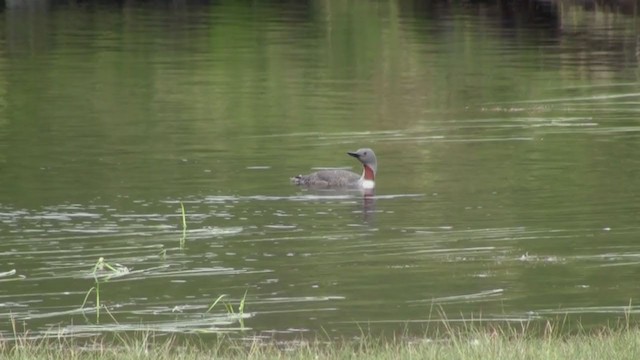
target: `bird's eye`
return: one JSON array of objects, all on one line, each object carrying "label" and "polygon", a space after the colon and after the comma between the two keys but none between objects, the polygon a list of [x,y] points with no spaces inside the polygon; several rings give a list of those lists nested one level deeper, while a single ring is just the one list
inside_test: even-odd
[{"label": "bird's eye", "polygon": [[366,150],[364,153],[365,157],[367,154]]}]

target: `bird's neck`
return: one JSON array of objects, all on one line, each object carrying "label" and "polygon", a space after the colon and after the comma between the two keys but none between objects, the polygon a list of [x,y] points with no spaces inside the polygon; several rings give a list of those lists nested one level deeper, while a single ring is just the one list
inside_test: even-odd
[{"label": "bird's neck", "polygon": [[363,173],[362,178],[363,180],[367,180],[374,181],[375,175],[375,174],[374,170],[370,167],[366,165],[363,165]]}]

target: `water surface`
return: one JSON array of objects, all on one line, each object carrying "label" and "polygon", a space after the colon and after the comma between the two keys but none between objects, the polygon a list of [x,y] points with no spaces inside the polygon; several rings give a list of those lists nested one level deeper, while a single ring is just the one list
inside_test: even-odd
[{"label": "water surface", "polygon": [[[339,335],[359,334],[362,327],[389,332],[439,320],[443,313],[452,321],[474,318],[521,322],[571,314],[588,324],[602,324],[636,311],[639,219],[640,125],[636,19],[625,10],[585,9],[568,2],[522,9],[485,4],[450,5],[438,3],[313,1],[303,4],[219,2],[131,3],[121,6],[87,3],[71,5],[40,1],[25,7],[9,1],[0,15],[0,317],[1,336],[12,336],[11,319],[35,336],[62,333],[72,335],[141,328],[180,333],[250,330],[263,335],[326,332]],[[305,191],[289,184],[288,177],[323,167],[359,168],[346,151],[372,146],[380,159],[375,197],[364,197],[358,192]],[[96,325],[95,296],[84,297],[96,283],[91,271],[100,257],[122,271],[101,284],[101,302],[106,307]],[[243,316],[232,315],[222,304],[206,311],[220,295],[236,309],[246,293]],[[186,209],[186,239],[182,245],[181,201]]]}]

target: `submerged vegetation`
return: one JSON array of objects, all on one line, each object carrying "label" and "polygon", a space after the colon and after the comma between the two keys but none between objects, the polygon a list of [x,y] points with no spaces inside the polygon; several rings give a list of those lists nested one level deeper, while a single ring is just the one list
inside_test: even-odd
[{"label": "submerged vegetation", "polygon": [[[110,318],[117,323],[117,319],[110,313],[108,307],[101,303],[101,285],[107,282],[112,278],[122,276],[129,274],[130,270],[125,266],[118,264],[111,264],[105,261],[104,257],[100,257],[94,266],[91,274],[94,280],[94,285],[88,290],[80,307],[83,312],[88,308],[88,302],[92,294],[94,294],[94,304],[91,308],[96,312],[95,324],[100,324],[100,319],[101,309],[103,309],[109,314]],[[245,331],[244,318],[249,316],[244,311],[248,290],[246,290],[243,296],[240,300],[236,309],[233,304],[223,300],[228,294],[222,294],[216,298],[206,311],[206,313],[210,313],[215,308],[217,304],[221,302],[224,306],[227,312],[227,317],[232,320],[238,321],[240,325],[240,330]],[[85,315],[86,322],[91,322]]]},{"label": "submerged vegetation", "polygon": [[211,339],[200,337],[183,338],[165,337],[149,332],[118,334],[111,338],[95,337],[89,340],[62,338],[39,340],[30,339],[28,335],[18,336],[11,340],[0,340],[0,357],[4,359],[31,359],[35,358],[66,359],[205,359],[215,358],[236,359],[635,359],[640,358],[640,328],[627,324],[588,331],[583,329],[570,335],[550,321],[539,327],[513,325],[491,326],[470,324],[457,329],[443,322],[443,331],[416,337],[407,335],[392,337],[363,336],[348,340],[325,339],[286,341],[258,338],[242,339],[221,335]]},{"label": "submerged vegetation", "polygon": [[[119,264],[106,262],[104,257],[100,257],[93,267],[91,274],[94,281],[93,285],[86,293],[80,308],[85,319],[89,324],[92,321],[86,316],[85,312],[88,308],[96,312],[95,324],[100,324],[101,320],[101,309],[105,310],[113,321],[117,323],[117,319],[110,313],[108,307],[102,304],[101,299],[101,285],[113,278],[127,275],[131,272],[126,266]],[[227,317],[232,320],[239,322],[241,331],[246,330],[244,323],[244,318],[248,316],[244,311],[245,303],[248,290],[246,290],[236,309],[232,303],[223,300],[228,294],[222,294],[216,298],[206,311],[206,313],[210,313],[220,301],[224,306],[227,312]],[[186,213],[184,204],[180,201],[181,215],[181,222],[182,232],[179,249],[184,250],[187,234],[187,228]],[[165,261],[167,256],[166,249],[163,249],[160,253],[161,258]],[[94,302],[93,306],[88,306],[92,293]],[[14,322],[14,334],[16,333]]]}]

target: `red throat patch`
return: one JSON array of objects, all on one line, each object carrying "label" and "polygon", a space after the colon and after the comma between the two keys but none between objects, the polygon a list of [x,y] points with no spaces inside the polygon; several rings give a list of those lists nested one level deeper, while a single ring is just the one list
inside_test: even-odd
[{"label": "red throat patch", "polygon": [[364,180],[369,180],[373,181],[374,179],[374,174],[373,169],[366,165],[364,165]]}]

